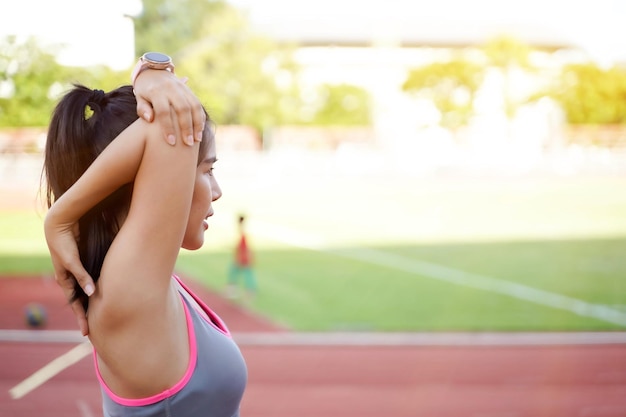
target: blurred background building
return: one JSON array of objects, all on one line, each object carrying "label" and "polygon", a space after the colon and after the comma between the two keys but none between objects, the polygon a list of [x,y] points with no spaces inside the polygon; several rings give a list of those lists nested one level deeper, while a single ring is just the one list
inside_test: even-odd
[{"label": "blurred background building", "polygon": [[[190,26],[202,26],[191,42],[171,47],[178,64],[198,84],[204,77],[212,79],[196,89],[208,99],[224,132],[236,138],[227,142],[232,147],[256,148],[303,147],[310,149],[356,152],[382,149],[403,166],[444,166],[470,160],[476,164],[494,163],[511,167],[512,161],[527,167],[534,164],[548,151],[562,148],[574,139],[594,143],[589,134],[611,144],[625,142],[623,130],[614,128],[621,119],[615,117],[596,123],[614,127],[601,133],[568,129],[573,117],[549,91],[566,66],[591,64],[601,71],[626,64],[626,4],[616,0],[541,1],[445,0],[434,2],[399,0],[366,3],[347,0],[310,2],[230,0],[246,21],[240,33],[254,31],[280,47],[290,47],[292,66],[286,69],[269,45],[265,53],[238,65],[256,66],[261,73],[272,78],[275,91],[258,100],[258,107],[242,105],[242,98],[264,91],[237,68],[225,70],[221,78],[210,71],[218,62],[238,59],[238,54],[226,55],[223,50],[208,58],[209,51],[230,32],[212,32],[212,26],[227,25],[232,16],[223,13],[213,23],[192,21],[198,1],[173,2],[164,0],[134,1],[25,0],[10,6],[0,17],[0,36],[35,37],[44,48],[49,46],[60,64],[74,66],[104,65],[116,71],[127,71],[140,53],[136,45],[152,45],[144,39],[154,37],[154,50],[179,34],[164,28],[158,40],[158,25],[141,16],[147,4],[170,26],[178,15],[181,29],[188,18]],[[9,64],[0,82],[0,97],[12,98],[14,87]],[[291,115],[253,116],[269,110],[264,101],[292,111]],[[278,95],[297,89],[297,104]],[[245,125],[251,128],[235,128],[227,125]],[[225,43],[241,46],[230,38]],[[142,30],[144,40],[135,39]],[[588,126],[586,119],[575,123]]]}]

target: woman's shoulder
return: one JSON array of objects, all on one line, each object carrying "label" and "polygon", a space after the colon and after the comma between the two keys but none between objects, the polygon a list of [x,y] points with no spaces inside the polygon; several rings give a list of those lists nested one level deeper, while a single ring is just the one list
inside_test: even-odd
[{"label": "woman's shoulder", "polygon": [[188,328],[188,316],[178,294],[174,294],[178,304],[172,307],[165,305],[160,311],[162,317],[151,317],[147,314],[129,318],[129,323],[121,326],[117,329],[96,328],[90,338],[96,350],[98,363],[104,381],[119,397],[134,398],[151,396],[160,392],[163,386],[172,387],[188,372],[191,348],[190,333],[194,330]]}]

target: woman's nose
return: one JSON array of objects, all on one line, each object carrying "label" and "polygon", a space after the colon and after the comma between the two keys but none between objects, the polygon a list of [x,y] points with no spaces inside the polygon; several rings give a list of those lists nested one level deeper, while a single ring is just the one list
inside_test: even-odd
[{"label": "woman's nose", "polygon": [[214,183],[211,189],[212,193],[212,201],[216,201],[217,200],[222,196],[222,192],[221,188],[216,180],[214,180]]}]

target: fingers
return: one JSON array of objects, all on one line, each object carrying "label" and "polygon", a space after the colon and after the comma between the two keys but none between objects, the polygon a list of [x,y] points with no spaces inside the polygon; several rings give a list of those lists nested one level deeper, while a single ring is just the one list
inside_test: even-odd
[{"label": "fingers", "polygon": [[75,279],[83,290],[87,296],[91,296],[95,290],[95,285],[91,277],[83,267],[81,262],[72,267],[71,271]]},{"label": "fingers", "polygon": [[148,101],[139,96],[136,96],[137,102],[137,115],[142,118],[148,122],[153,122],[154,113],[152,107]]},{"label": "fingers", "polygon": [[[197,143],[202,141],[206,120],[206,113],[202,105],[195,95],[189,90],[188,93],[191,98],[191,108],[192,120],[193,132],[195,132],[194,138]],[[186,85],[189,79],[188,77],[182,77],[178,79],[182,83]]]},{"label": "fingers", "polygon": [[195,121],[198,117],[195,113],[202,110],[200,102],[186,85],[186,79],[176,79],[175,88],[170,92],[168,96],[170,112],[169,117],[175,121],[173,122],[178,124],[183,141],[186,145],[193,146],[195,141],[201,140],[201,134],[199,137],[196,131],[201,129],[199,125],[194,125]]},{"label": "fingers", "polygon": [[148,122],[155,121],[161,125],[167,143],[175,146],[177,133],[181,136],[184,143],[190,146],[202,140],[203,132],[206,120],[205,112],[200,101],[186,84],[187,78],[178,78],[168,71],[152,70],[146,70],[137,78],[135,86],[135,94],[137,98],[137,114]]},{"label": "fingers", "polygon": [[77,319],[78,325],[82,335],[87,336],[89,332],[88,323],[85,310],[79,300],[76,300],[71,303],[71,307]]},{"label": "fingers", "polygon": [[[191,114],[192,124],[189,131],[187,129],[188,135],[193,135],[194,140],[198,143],[202,141],[207,115],[200,101],[186,85],[189,77],[183,77],[178,80],[185,86],[186,97],[189,104],[189,110],[182,109],[183,115],[184,113]],[[179,115],[179,123],[184,120],[180,118],[180,111],[177,110]],[[182,123],[181,125],[181,130],[185,132]],[[193,145],[193,142],[187,144]]]},{"label": "fingers", "polygon": [[69,263],[67,267],[55,267],[55,278],[58,284],[63,290],[68,300],[73,296],[75,283],[77,282],[87,296],[92,296],[95,290],[95,285],[93,279],[85,269],[80,261]]},{"label": "fingers", "polygon": [[[75,282],[79,282],[79,284],[85,293],[89,295],[93,294],[94,290],[94,286],[93,281],[86,272],[83,274],[77,274],[81,278],[77,279],[65,270],[55,274],[55,278],[58,284],[62,289],[67,300],[71,300],[74,295],[74,288]],[[82,335],[85,336],[89,333],[88,324],[85,309],[84,309],[80,300],[76,299],[70,303],[73,312],[77,319],[77,323]]]},{"label": "fingers", "polygon": [[206,120],[206,114],[202,106],[199,102],[197,107],[195,106],[192,113],[193,125],[194,130],[196,134],[195,140],[198,142],[202,141]]},{"label": "fingers", "polygon": [[172,120],[170,103],[166,97],[160,97],[153,100],[152,105],[154,112],[154,120],[158,122],[161,126],[163,131],[166,142],[171,145],[176,145],[176,137],[175,133],[176,131]]},{"label": "fingers", "polygon": [[[197,134],[194,134],[194,121],[192,113],[192,107],[188,101],[182,101],[178,103],[172,103],[173,108],[175,113],[175,118],[178,122],[183,138],[184,143],[192,147],[196,140]],[[201,134],[199,138],[201,141]]]}]

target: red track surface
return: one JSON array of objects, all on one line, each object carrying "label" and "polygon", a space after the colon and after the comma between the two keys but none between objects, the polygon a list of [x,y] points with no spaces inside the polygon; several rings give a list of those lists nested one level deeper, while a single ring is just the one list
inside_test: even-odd
[{"label": "red track surface", "polygon": [[[431,417],[626,417],[626,345],[613,345],[473,347],[430,347],[408,346],[389,347],[321,346],[265,346],[243,345],[242,350],[249,367],[249,383],[242,406],[242,417],[249,417],[420,416]],[[7,391],[56,357],[68,351],[73,344],[0,343],[0,417],[100,417],[100,395],[90,358],[85,358],[18,400],[12,400]],[[0,329],[25,329],[22,310],[28,302],[37,301],[45,305],[49,314],[49,329],[75,329],[74,319],[55,284],[41,279],[0,279]],[[282,331],[266,321],[248,314],[237,306],[195,286],[199,293],[224,319],[235,334],[250,331]]]}]

